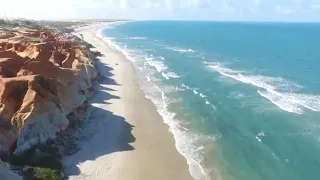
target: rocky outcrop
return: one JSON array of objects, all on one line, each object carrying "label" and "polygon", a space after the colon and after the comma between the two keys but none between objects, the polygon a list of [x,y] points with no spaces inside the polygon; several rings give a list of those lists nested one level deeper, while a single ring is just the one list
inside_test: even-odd
[{"label": "rocky outcrop", "polygon": [[74,119],[74,114],[86,101],[92,90],[92,83],[97,79],[98,75],[94,65],[94,57],[89,51],[87,45],[75,37],[67,37],[51,31],[39,31],[24,29],[23,31],[16,30],[6,35],[2,35],[0,41],[0,154],[6,154],[10,153],[19,154],[35,146],[43,144],[49,140],[56,139],[58,133],[65,131]]}]

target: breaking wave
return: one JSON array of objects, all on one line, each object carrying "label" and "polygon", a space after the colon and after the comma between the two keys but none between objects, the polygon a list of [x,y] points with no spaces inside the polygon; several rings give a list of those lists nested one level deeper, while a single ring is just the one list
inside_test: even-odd
[{"label": "breaking wave", "polygon": [[185,53],[194,53],[195,51],[191,49],[180,48],[176,47],[168,47],[165,49],[171,50],[176,52]]},{"label": "breaking wave", "polygon": [[130,37],[126,39],[135,40],[144,40],[148,38],[145,37]]},{"label": "breaking wave", "polygon": [[259,75],[250,74],[243,71],[234,70],[226,67],[219,63],[215,62],[204,62],[204,63],[208,69],[217,72],[226,77],[228,77],[240,82],[251,85],[258,88],[257,92],[263,97],[267,99],[277,106],[281,109],[285,111],[298,114],[304,114],[304,109],[308,109],[312,111],[320,112],[320,95],[316,95],[301,93],[298,91],[303,87],[299,85],[280,77],[271,77]]},{"label": "breaking wave", "polygon": [[[156,106],[159,113],[163,118],[164,122],[169,125],[170,131],[173,135],[175,140],[175,144],[178,151],[185,157],[187,161],[189,166],[189,170],[192,176],[196,179],[201,179],[208,180],[210,179],[206,173],[202,165],[203,158],[200,153],[201,149],[198,148],[198,144],[207,141],[212,141],[216,138],[212,137],[208,137],[191,131],[183,126],[176,117],[176,113],[170,111],[168,106],[172,103],[178,101],[168,96],[173,92],[176,91],[176,88],[165,85],[154,76],[155,73],[159,73],[164,79],[179,78],[180,76],[170,70],[163,61],[166,59],[162,56],[158,57],[151,55],[145,56],[142,58],[135,53],[139,51],[130,52],[130,49],[126,48],[122,48],[115,40],[110,38],[103,35],[102,29],[98,30],[96,35],[103,40],[111,47],[121,52],[125,55],[127,59],[133,62],[134,66],[138,68],[141,72],[137,76],[143,76],[144,81],[138,82],[141,88],[144,92],[146,97],[152,101]],[[186,52],[194,52],[191,50],[187,50],[177,49],[177,51]],[[141,63],[141,66],[137,65]],[[143,59],[142,64],[141,59]],[[200,95],[204,96],[203,94]]]}]

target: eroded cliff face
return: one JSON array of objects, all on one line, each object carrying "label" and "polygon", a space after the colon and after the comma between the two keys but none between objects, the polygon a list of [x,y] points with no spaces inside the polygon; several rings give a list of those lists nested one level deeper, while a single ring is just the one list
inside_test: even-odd
[{"label": "eroded cliff face", "polygon": [[11,152],[19,154],[29,149],[33,146],[46,143],[48,140],[56,138],[56,134],[65,130],[71,121],[70,114],[75,114],[78,108],[86,101],[92,90],[92,83],[97,79],[98,75],[94,65],[94,58],[85,44],[75,37],[66,37],[51,31],[40,31],[24,29],[16,29],[7,34],[0,37],[0,154],[7,154]]}]

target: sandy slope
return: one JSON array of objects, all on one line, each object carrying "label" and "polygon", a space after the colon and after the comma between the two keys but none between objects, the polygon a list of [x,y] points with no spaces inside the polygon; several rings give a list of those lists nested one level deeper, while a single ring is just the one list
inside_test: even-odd
[{"label": "sandy slope", "polygon": [[157,112],[155,107],[150,100],[146,99],[134,79],[134,71],[131,64],[121,53],[111,50],[105,43],[95,36],[95,32],[83,28],[80,32],[86,41],[90,43],[99,51],[104,55],[98,64],[98,69],[103,77],[102,81],[98,88],[96,93],[91,102],[93,106],[89,111],[88,117],[85,122],[83,135],[80,142],[81,150],[72,156],[66,157],[64,162],[66,173],[70,175],[70,179],[115,180],[185,180],[192,179],[189,173],[186,161],[178,152],[175,148],[173,136],[168,132],[168,126],[164,124],[162,118]]}]

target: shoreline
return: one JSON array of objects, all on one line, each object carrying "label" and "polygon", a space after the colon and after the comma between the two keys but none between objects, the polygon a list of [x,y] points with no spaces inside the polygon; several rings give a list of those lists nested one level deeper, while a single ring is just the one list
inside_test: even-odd
[{"label": "shoreline", "polygon": [[[146,99],[150,100],[155,107],[156,110],[161,117],[162,122],[167,125],[170,133],[174,139],[176,149],[186,160],[189,168],[189,172],[192,177],[196,179],[210,180],[211,178],[206,171],[204,166],[200,164],[203,162],[201,158],[197,152],[193,152],[191,149],[196,148],[194,142],[189,142],[190,138],[196,138],[197,134],[192,132],[188,132],[184,131],[185,129],[181,128],[178,123],[174,117],[176,113],[167,109],[167,105],[165,92],[156,85],[154,90],[161,94],[157,97],[153,96],[155,95],[150,94],[144,89],[143,84],[145,84],[145,80],[141,80],[139,83],[139,78],[140,73],[136,73],[139,71],[140,67],[133,63],[135,61],[126,51],[126,50],[120,47],[114,42],[107,37],[103,35],[103,30],[105,26],[111,25],[111,22],[106,24],[99,24],[94,27],[95,31],[95,35],[101,40],[112,50],[117,53],[120,53],[131,65],[135,72],[134,76],[136,78],[139,89],[143,92]],[[142,79],[147,78],[146,80],[149,81],[149,77],[143,75]],[[162,99],[158,99],[160,95]],[[159,100],[161,101],[159,105]],[[122,22],[118,22],[117,24]]]},{"label": "shoreline", "polygon": [[64,157],[64,163],[66,174],[70,175],[70,179],[105,179],[105,177],[112,179],[135,179],[139,180],[148,179],[184,179],[182,180],[192,179],[186,159],[176,149],[174,137],[169,131],[169,126],[164,123],[154,104],[147,98],[135,80],[135,73],[134,68],[130,61],[121,53],[111,48],[97,36],[95,31],[91,30],[89,25],[88,29],[83,28],[76,32],[82,34],[85,41],[93,45],[97,51],[101,52],[103,56],[98,58],[97,68],[103,78],[95,94],[90,102],[93,107],[89,109],[87,121],[85,121],[84,131],[79,143],[81,148],[75,155]]}]

